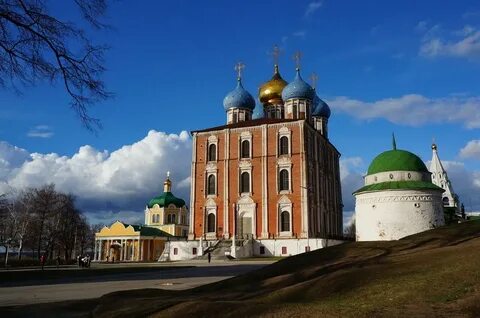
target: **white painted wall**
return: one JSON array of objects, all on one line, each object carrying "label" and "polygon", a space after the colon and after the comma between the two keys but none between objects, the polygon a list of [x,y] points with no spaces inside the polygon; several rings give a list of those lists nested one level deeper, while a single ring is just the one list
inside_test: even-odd
[{"label": "white painted wall", "polygon": [[[310,246],[310,251],[316,250],[325,247],[337,245],[344,242],[339,240],[313,238],[315,239],[276,239],[254,240],[244,246],[236,246],[236,258],[255,257],[290,256],[300,254],[306,252],[306,246]],[[166,246],[167,251],[162,256],[163,261],[168,260],[172,261],[189,260],[201,255],[200,242],[199,240],[184,240],[180,241],[170,241]],[[214,242],[204,241],[202,243],[205,249],[209,243],[214,244]],[[260,250],[261,246],[265,247],[265,253],[261,255]],[[197,248],[197,255],[192,254],[193,248]],[[286,253],[283,253],[283,247],[286,247]],[[175,256],[174,249],[177,248],[177,253]]]},{"label": "white painted wall", "polygon": [[362,193],[356,195],[356,205],[355,209],[356,225],[356,237],[358,241],[397,240],[403,237],[428,230],[436,227],[444,225],[444,221],[443,206],[441,200],[442,196],[440,191],[430,190],[387,190],[374,192]]}]

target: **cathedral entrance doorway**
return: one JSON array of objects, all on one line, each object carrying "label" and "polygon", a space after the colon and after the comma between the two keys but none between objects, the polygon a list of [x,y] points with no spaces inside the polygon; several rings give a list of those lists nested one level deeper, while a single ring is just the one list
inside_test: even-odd
[{"label": "cathedral entrance doorway", "polygon": [[255,213],[256,209],[256,205],[252,199],[249,195],[242,196],[237,202],[238,212],[236,219],[236,237],[242,239],[246,239],[255,238],[256,228],[256,218]]},{"label": "cathedral entrance doorway", "polygon": [[245,214],[240,217],[239,228],[239,236],[242,238],[248,238],[252,237],[253,232],[252,225],[252,217],[248,216],[245,215]]}]

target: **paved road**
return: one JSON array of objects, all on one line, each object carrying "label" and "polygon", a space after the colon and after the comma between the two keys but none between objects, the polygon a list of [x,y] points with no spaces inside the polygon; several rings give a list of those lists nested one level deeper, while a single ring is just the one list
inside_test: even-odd
[{"label": "paved road", "polygon": [[[272,262],[249,262],[219,263],[206,264],[190,262],[192,263],[177,263],[172,267],[165,268],[165,265],[148,264],[144,265],[145,272],[141,268],[125,273],[119,273],[105,274],[105,270],[101,275],[96,275],[93,268],[90,276],[73,278],[68,275],[48,281],[42,278],[19,280],[0,288],[0,307],[7,306],[35,304],[68,300],[76,300],[92,298],[96,298],[111,292],[123,290],[150,288],[173,289],[187,289],[229,278],[262,267]],[[71,272],[72,268],[68,271],[62,270],[59,274]],[[97,266],[97,268],[105,268],[105,266]],[[118,269],[123,266],[113,266]],[[123,267],[128,270],[128,264]]]}]

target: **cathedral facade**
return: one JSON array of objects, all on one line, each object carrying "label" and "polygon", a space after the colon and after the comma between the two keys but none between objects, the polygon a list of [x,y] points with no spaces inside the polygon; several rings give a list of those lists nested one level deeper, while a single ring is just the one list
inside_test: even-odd
[{"label": "cathedral facade", "polygon": [[314,89],[302,79],[298,68],[294,79],[289,85],[283,80],[276,65],[273,78],[259,89],[259,98],[263,108],[263,114],[253,116],[256,101],[243,87],[240,76],[237,81],[237,87],[224,98],[227,121],[225,125],[192,132],[193,139],[192,178],[189,239],[199,239],[212,240],[238,238],[268,239],[279,238],[315,238],[338,237],[342,236],[342,207],[339,168],[339,153],[328,139],[327,126],[330,111],[327,104],[318,98]]}]

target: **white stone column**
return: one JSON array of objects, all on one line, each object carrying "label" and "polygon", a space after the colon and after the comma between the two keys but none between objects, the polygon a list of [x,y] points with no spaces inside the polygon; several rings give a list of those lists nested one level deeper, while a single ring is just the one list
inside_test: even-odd
[{"label": "white stone column", "polygon": [[224,220],[223,232],[224,238],[228,239],[230,235],[229,234],[229,177],[229,161],[230,153],[229,149],[230,145],[230,130],[226,128],[225,133],[225,143],[224,141],[225,147],[224,152],[225,156],[224,165]]},{"label": "white stone column", "polygon": [[121,261],[124,261],[125,259],[125,253],[126,255],[125,246],[126,246],[125,239],[122,239],[121,242]]},{"label": "white stone column", "polygon": [[99,242],[99,251],[98,260],[101,261],[102,261],[102,249],[104,240],[100,239]]},{"label": "white stone column", "polygon": [[144,260],[143,258],[144,254],[143,256],[144,240],[143,242],[140,238],[139,240],[140,256],[140,257],[139,261],[143,261]]},{"label": "white stone column", "polygon": [[133,252],[135,252],[134,245],[135,240],[133,239],[131,239],[131,253],[130,257],[131,255],[130,260],[133,261],[134,261],[134,257],[135,253]]},{"label": "white stone column", "polygon": [[97,261],[97,249],[98,241],[95,237],[94,250],[94,255],[93,260],[96,261]]},{"label": "white stone column", "polygon": [[268,157],[268,147],[267,149],[268,141],[268,134],[267,129],[265,124],[262,128],[262,170],[261,168],[262,176],[262,223],[262,232],[261,237],[268,239],[269,234],[268,231],[268,172],[268,167],[267,163]]},{"label": "white stone column", "polygon": [[195,199],[196,183],[196,145],[197,141],[196,134],[195,132],[192,137],[192,153],[191,176],[191,191],[190,200],[189,223],[189,230],[188,239],[192,241],[195,237],[194,228]]},{"label": "white stone column", "polygon": [[147,246],[148,250],[147,251],[147,260],[150,261],[151,259],[151,244],[152,240],[149,239],[147,242],[148,243]]}]

